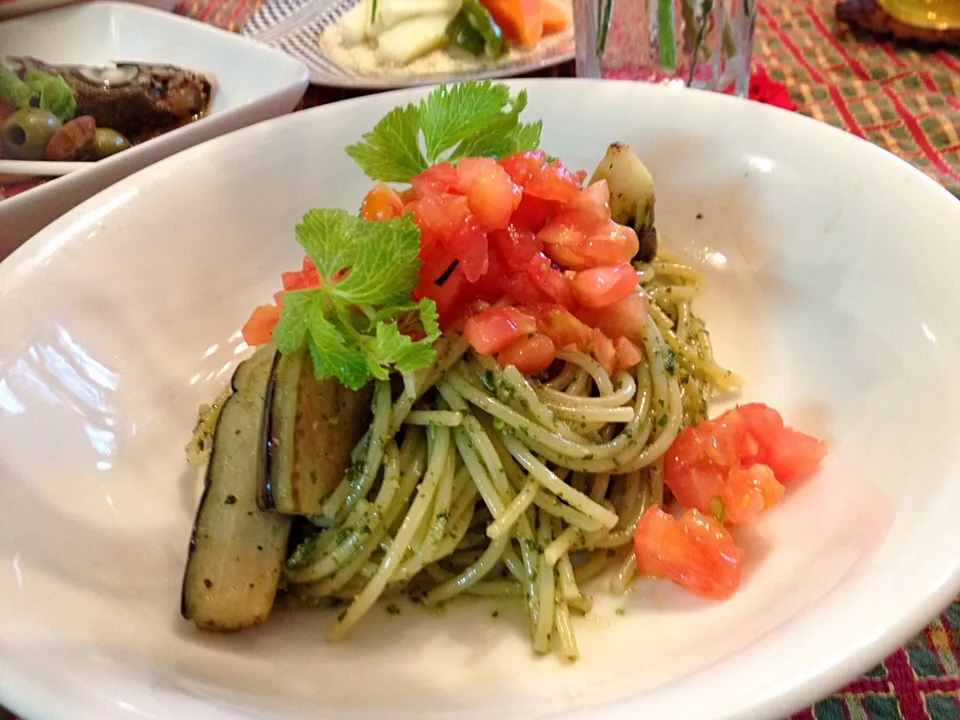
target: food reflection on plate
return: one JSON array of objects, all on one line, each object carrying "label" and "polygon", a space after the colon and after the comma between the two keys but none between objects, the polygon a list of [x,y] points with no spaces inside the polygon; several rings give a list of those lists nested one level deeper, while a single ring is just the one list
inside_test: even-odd
[{"label": "food reflection on plate", "polygon": [[[0,159],[17,161],[97,162],[203,117],[209,109],[214,87],[210,76],[172,66],[122,63],[98,65],[51,65],[30,57],[13,57],[0,67]],[[11,197],[46,180],[8,170],[0,175],[0,199]]]}]

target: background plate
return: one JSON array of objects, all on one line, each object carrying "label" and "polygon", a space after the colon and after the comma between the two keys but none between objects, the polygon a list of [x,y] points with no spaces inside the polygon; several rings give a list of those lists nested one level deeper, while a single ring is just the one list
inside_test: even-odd
[{"label": "background plate", "polygon": [[345,12],[356,4],[357,0],[271,0],[253,14],[243,30],[245,36],[283,50],[300,60],[309,68],[311,83],[348,88],[387,89],[476,78],[503,77],[531,72],[567,61],[574,57],[575,47],[572,24],[563,32],[545,37],[536,49],[528,51],[513,51],[496,62],[476,62],[474,66],[455,72],[441,71],[417,75],[389,70],[379,74],[361,74],[322,49],[318,40],[319,35]]}]

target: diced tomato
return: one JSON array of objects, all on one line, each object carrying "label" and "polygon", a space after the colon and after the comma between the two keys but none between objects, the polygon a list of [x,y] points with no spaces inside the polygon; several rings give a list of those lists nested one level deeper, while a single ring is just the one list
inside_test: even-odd
[{"label": "diced tomato", "polygon": [[52,161],[71,161],[76,159],[78,154],[94,137],[96,129],[96,121],[94,117],[89,115],[83,115],[75,118],[66,123],[51,136],[46,146],[45,155],[46,159]]},{"label": "diced tomato", "polygon": [[564,308],[558,305],[535,305],[523,307],[523,310],[533,315],[536,319],[538,330],[549,337],[553,342],[556,348],[563,350],[585,350],[590,347],[593,339],[593,330],[575,317]]},{"label": "diced tomato", "polygon": [[650,576],[667,578],[698,595],[710,599],[727,599],[741,583],[743,552],[720,523],[694,509],[687,510],[678,520],[653,505],[643,515],[637,528],[634,540],[634,548],[639,572]]},{"label": "diced tomato", "polygon": [[542,229],[556,209],[556,204],[525,193],[510,221],[516,226],[537,233]]},{"label": "diced tomato", "polygon": [[509,269],[515,271],[522,270],[527,263],[542,250],[542,244],[531,231],[519,228],[512,224],[503,230],[498,230],[490,233],[489,238],[491,245],[503,260]]},{"label": "diced tomato", "polygon": [[573,173],[573,176],[581,187],[586,180],[588,175],[586,170],[581,170]]},{"label": "diced tomato", "polygon": [[729,471],[719,497],[723,503],[725,519],[734,524],[742,524],[755,521],[763,512],[779,503],[786,489],[775,477],[773,470],[764,464],[756,463],[748,467],[735,467]]},{"label": "diced tomato", "polygon": [[426,195],[417,201],[413,219],[420,231],[421,259],[438,243],[445,246],[446,242],[460,227],[470,213],[467,200],[464,196],[449,194],[444,195]]},{"label": "diced tomato", "polygon": [[507,171],[514,183],[523,187],[547,165],[547,154],[540,150],[532,150],[505,156],[497,162]]},{"label": "diced tomato", "polygon": [[320,279],[319,274],[313,264],[309,257],[305,256],[302,263],[302,269],[299,271],[290,271],[281,273],[281,279],[284,292],[285,291],[308,289],[316,288],[320,286]]},{"label": "diced tomato", "polygon": [[459,262],[459,266],[468,282],[474,282],[488,271],[488,241],[486,233],[482,230],[475,216],[470,215],[461,223],[459,228],[447,239],[446,248]]},{"label": "diced tomato", "polygon": [[594,328],[592,332],[591,345],[591,353],[596,361],[611,375],[615,369],[617,361],[617,353],[613,341],[598,329]]},{"label": "diced tomato", "polygon": [[639,241],[634,230],[610,220],[603,220],[588,212],[581,210],[570,210],[553,217],[537,235],[544,242],[547,254],[563,266],[575,270],[581,270],[604,265],[612,265],[631,260],[639,250]]},{"label": "diced tomato", "polygon": [[536,320],[531,316],[514,307],[492,307],[477,315],[473,316],[466,321],[464,328],[464,335],[474,349],[481,354],[490,355],[500,352],[519,339],[536,331]]},{"label": "diced tomato", "polygon": [[770,467],[778,480],[785,484],[810,474],[816,470],[827,451],[825,443],[816,438],[791,428],[786,428],[769,446],[762,444],[760,457],[764,463]]},{"label": "diced tomato", "polygon": [[624,337],[641,346],[647,321],[648,303],[648,295],[637,292],[633,292],[623,299],[609,307],[598,309],[581,307],[575,308],[575,313],[580,320],[592,327],[598,328],[610,337]]},{"label": "diced tomato", "polygon": [[639,281],[637,273],[629,262],[624,262],[614,266],[607,266],[588,269],[578,272],[572,281],[575,300],[582,306],[590,308],[604,308],[619,302],[634,292]]},{"label": "diced tomato", "polygon": [[363,198],[360,215],[366,221],[379,221],[393,219],[401,216],[404,208],[404,202],[399,194],[393,189],[383,183],[379,183]]},{"label": "diced tomato", "polygon": [[549,367],[555,358],[555,349],[554,344],[549,337],[540,333],[534,333],[517,340],[499,353],[497,357],[498,363],[502,366],[512,365],[523,373],[532,373],[541,371]]},{"label": "diced tomato", "polygon": [[542,253],[538,253],[525,265],[524,272],[531,283],[550,301],[558,303],[566,307],[573,306],[573,292],[570,280],[561,272],[553,266],[549,259]]},{"label": "diced tomato", "polygon": [[617,371],[628,370],[636,365],[643,360],[643,354],[639,347],[626,337],[620,336],[614,342],[617,353],[617,360],[616,367]]},{"label": "diced tomato", "polygon": [[264,305],[256,308],[242,329],[242,336],[245,342],[252,347],[270,342],[273,331],[280,319],[280,308],[275,305]]},{"label": "diced tomato", "polygon": [[445,162],[431,166],[413,178],[410,182],[419,197],[427,195],[438,195],[452,193],[456,194],[461,193],[457,171],[452,164]]},{"label": "diced tomato", "polygon": [[441,328],[446,329],[454,326],[456,322],[462,315],[466,302],[462,292],[466,282],[462,271],[457,267],[447,275],[442,285],[437,285],[434,278],[429,278],[421,273],[421,281],[414,292],[414,299],[419,300],[425,297],[433,300],[436,304]]},{"label": "diced tomato", "polygon": [[418,198],[417,192],[415,188],[411,187],[399,194],[402,202],[405,206],[417,200]]},{"label": "diced tomato", "polygon": [[683,431],[674,442],[665,457],[663,479],[679,502],[737,523],[752,522],[765,510],[777,504],[784,494],[783,483],[814,471],[826,453],[826,446],[817,439],[793,429],[784,427],[779,413],[765,405],[751,404],[730,411],[713,420],[708,420]]},{"label": "diced tomato", "polygon": [[606,180],[601,179],[578,193],[565,208],[565,210],[575,210],[584,212],[602,220],[607,220],[611,218],[610,201],[610,192]]},{"label": "diced tomato", "polygon": [[477,218],[481,227],[487,231],[502,229],[508,225],[511,216],[521,201],[521,190],[511,179],[507,171],[491,158],[485,157],[462,158],[457,165],[457,172],[460,188],[466,193],[470,209]]},{"label": "diced tomato", "polygon": [[11,115],[17,110],[16,106],[9,103],[2,99],[0,99],[0,124],[4,123],[7,118]]},{"label": "diced tomato", "polygon": [[560,160],[555,160],[535,174],[524,186],[524,192],[538,198],[555,202],[564,205],[568,203],[576,197],[580,190],[582,181],[567,169]]}]

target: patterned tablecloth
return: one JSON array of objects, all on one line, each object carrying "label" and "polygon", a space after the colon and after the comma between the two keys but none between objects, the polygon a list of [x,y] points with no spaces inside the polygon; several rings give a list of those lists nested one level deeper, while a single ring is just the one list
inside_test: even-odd
[{"label": "patterned tablecloth", "polygon": [[[798,111],[869,140],[918,167],[960,198],[960,53],[942,51],[924,52],[857,38],[834,20],[833,0],[760,0],[755,49],[755,65],[785,85]],[[794,720],[960,720],[960,598],[920,634],[872,670],[833,695],[794,716]],[[238,32],[264,0],[181,0],[179,13]],[[356,93],[312,86],[305,99],[306,106],[335,101]],[[571,75],[571,65],[552,70],[553,75]],[[0,720],[8,720],[9,715],[0,707]]]}]

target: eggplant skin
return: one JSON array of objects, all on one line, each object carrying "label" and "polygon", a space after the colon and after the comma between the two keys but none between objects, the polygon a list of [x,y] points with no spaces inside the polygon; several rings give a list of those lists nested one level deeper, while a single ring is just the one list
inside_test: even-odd
[{"label": "eggplant skin", "polygon": [[350,461],[350,454],[368,424],[373,386],[369,384],[359,391],[350,390],[333,378],[316,380],[310,354],[304,350],[298,353],[280,356],[272,369],[264,412],[263,426],[266,430],[261,447],[260,507],[291,515],[318,515],[325,499],[343,479]]},{"label": "eggplant skin", "polygon": [[272,349],[262,349],[239,366],[232,379],[233,393],[226,402],[216,427],[212,454],[208,465],[204,490],[194,525],[183,583],[181,612],[185,619],[192,619],[199,629],[224,632],[237,630],[265,622],[272,608],[286,555],[291,519],[273,512],[260,511],[257,504],[257,489],[262,412],[267,385],[275,353]]}]

